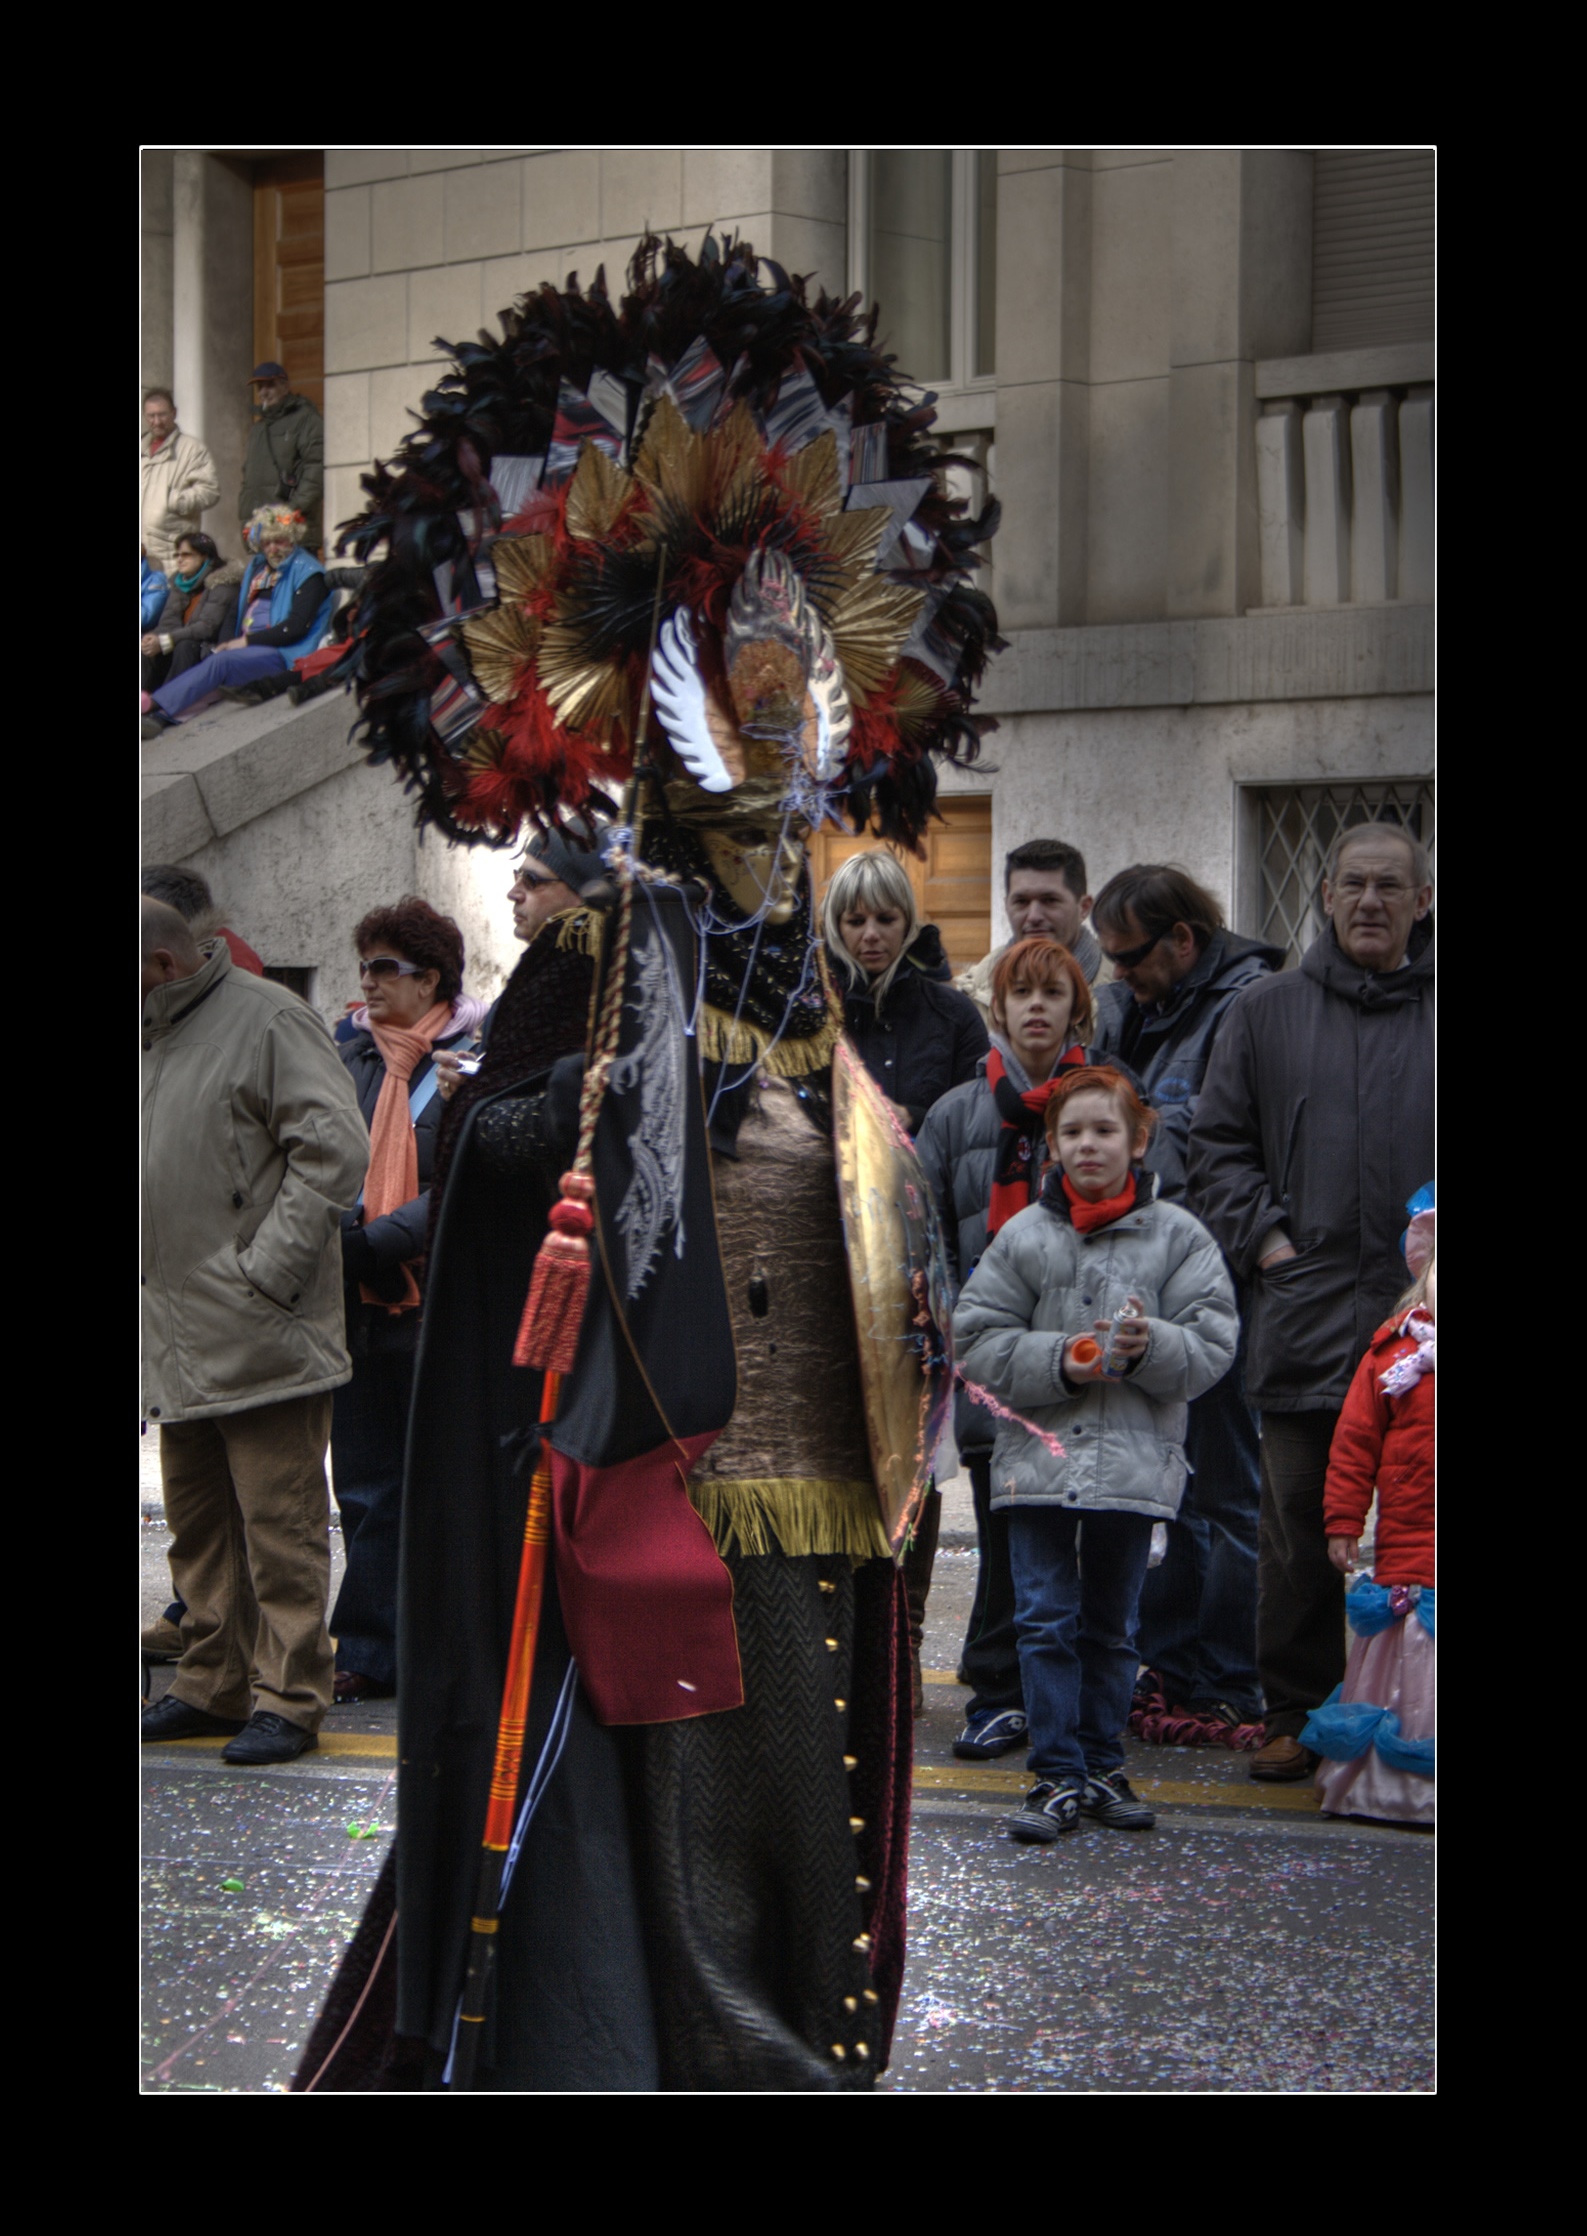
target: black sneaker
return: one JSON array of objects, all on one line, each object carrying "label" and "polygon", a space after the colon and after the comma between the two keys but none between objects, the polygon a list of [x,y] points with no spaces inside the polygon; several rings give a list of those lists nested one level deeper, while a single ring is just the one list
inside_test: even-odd
[{"label": "black sneaker", "polygon": [[1027,1796],[1019,1812],[1007,1820],[1007,1830],[1014,1840],[1029,1843],[1049,1843],[1077,1827],[1082,1803],[1081,1788],[1071,1780],[1056,1784],[1045,1781],[1038,1783]]},{"label": "black sneaker", "polygon": [[1117,1771],[1101,1778],[1088,1777],[1078,1804],[1080,1812],[1106,1826],[1116,1829],[1151,1829],[1155,1824],[1155,1812],[1134,1795],[1123,1772]]},{"label": "black sneaker", "polygon": [[998,1713],[978,1723],[968,1724],[953,1745],[953,1753],[958,1759],[989,1761],[1025,1744],[1028,1736],[1027,1718],[1023,1712],[1010,1710]]},{"label": "black sneaker", "polygon": [[222,1752],[222,1760],[233,1765],[264,1765],[290,1761],[306,1750],[316,1748],[318,1743],[314,1733],[273,1712],[261,1711],[255,1713],[240,1733]]}]

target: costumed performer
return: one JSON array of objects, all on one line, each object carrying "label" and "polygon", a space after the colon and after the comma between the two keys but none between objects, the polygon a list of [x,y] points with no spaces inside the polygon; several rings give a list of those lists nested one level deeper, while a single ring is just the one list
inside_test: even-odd
[{"label": "costumed performer", "polygon": [[[419,789],[421,818],[467,841],[590,808],[598,781],[630,782],[633,822],[601,848],[587,824],[575,889],[605,908],[594,1143],[574,1122],[578,1059],[546,1069],[550,1040],[508,1056],[505,996],[474,1091],[454,1100],[409,1449],[399,1636],[402,1767],[396,1848],[299,2068],[300,2089],[442,2087],[458,2077],[464,1978],[531,1469],[553,1475],[552,1547],[524,1745],[529,1820],[491,1938],[495,1984],[470,2057],[479,2089],[867,2089],[884,2063],[901,1978],[911,1712],[898,1577],[878,1502],[834,1173],[831,1070],[842,1014],[819,957],[804,840],[821,817],[916,842],[934,796],[933,753],[972,757],[984,724],[968,710],[996,619],[967,576],[996,516],[971,520],[937,489],[930,403],[905,395],[860,312],[709,236],[698,264],[671,243],[642,242],[626,299],[545,288],[504,316],[505,341],[467,345],[395,469],[377,471],[354,544],[391,550],[369,577],[349,658],[375,749]],[[564,1173],[557,1235],[577,1226],[579,1159],[592,1159],[599,1265],[557,1417],[538,1432],[542,1377],[510,1358],[554,1175]],[[658,1547],[637,1594],[625,1529]],[[514,976],[534,983],[547,926]]]}]

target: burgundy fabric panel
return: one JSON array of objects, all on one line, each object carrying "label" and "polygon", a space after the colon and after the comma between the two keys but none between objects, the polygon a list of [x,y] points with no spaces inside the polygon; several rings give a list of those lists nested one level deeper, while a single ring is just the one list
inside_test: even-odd
[{"label": "burgundy fabric panel", "polygon": [[591,1469],[552,1450],[554,1554],[563,1613],[582,1688],[598,1720],[604,1725],[665,1723],[740,1707],[744,1698],[730,1574],[687,1494],[686,1478],[718,1432],[676,1440],[619,1464]]}]

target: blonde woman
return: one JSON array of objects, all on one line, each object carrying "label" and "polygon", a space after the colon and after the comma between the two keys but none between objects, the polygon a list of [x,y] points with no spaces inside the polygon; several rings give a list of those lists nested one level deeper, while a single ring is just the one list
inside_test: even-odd
[{"label": "blonde woman", "polygon": [[881,846],[853,856],[837,870],[822,904],[822,930],[845,1005],[846,1030],[869,1071],[915,1132],[933,1104],[951,1089],[973,1078],[990,1043],[975,1002],[949,985],[951,972],[937,927],[920,921],[909,878],[895,854]]}]

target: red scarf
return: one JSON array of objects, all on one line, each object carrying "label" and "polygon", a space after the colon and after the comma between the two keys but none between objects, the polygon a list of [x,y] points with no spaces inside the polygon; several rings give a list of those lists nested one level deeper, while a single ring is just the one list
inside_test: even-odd
[{"label": "red scarf", "polygon": [[1023,1093],[1015,1088],[999,1050],[994,1045],[987,1060],[986,1078],[1003,1121],[988,1212],[988,1236],[994,1236],[1008,1220],[1033,1201],[1040,1168],[1035,1146],[1043,1130],[1045,1110],[1065,1069],[1086,1063],[1085,1050],[1077,1045],[1065,1051],[1050,1079]]},{"label": "red scarf", "polygon": [[1093,1201],[1081,1197],[1074,1188],[1067,1174],[1062,1175],[1062,1186],[1071,1212],[1071,1223],[1077,1232],[1086,1235],[1103,1227],[1122,1216],[1134,1206],[1136,1199],[1136,1177],[1133,1171],[1127,1174],[1123,1189],[1115,1196]]}]

